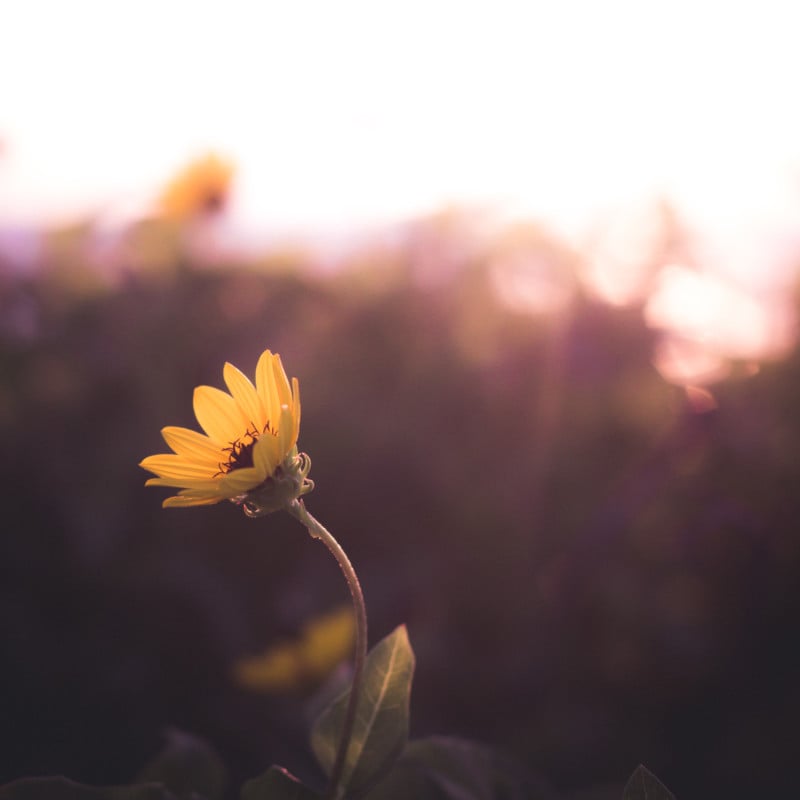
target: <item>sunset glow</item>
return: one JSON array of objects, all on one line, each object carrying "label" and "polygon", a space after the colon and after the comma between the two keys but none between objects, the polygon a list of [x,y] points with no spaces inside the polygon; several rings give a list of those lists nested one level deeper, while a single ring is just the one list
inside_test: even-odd
[{"label": "sunset glow", "polygon": [[238,215],[253,223],[283,226],[358,224],[424,211],[452,201],[487,202],[541,216],[570,232],[583,227],[597,212],[657,194],[668,196],[698,222],[717,225],[746,215],[763,217],[797,198],[794,183],[799,166],[800,113],[791,99],[800,58],[793,41],[789,5],[696,3],[640,4],[627,0],[598,3],[369,4],[365,2],[219,5],[79,2],[66,4],[36,0],[16,7],[2,35],[0,130],[4,144],[0,189],[0,218],[37,219],[148,202],[164,178],[197,153],[211,148],[232,157],[240,167]]},{"label": "sunset glow", "polygon": [[[688,260],[722,281],[730,279],[742,292],[785,292],[795,278],[800,250],[800,106],[793,101],[800,64],[791,4],[691,2],[640,4],[630,0],[536,4],[511,2],[370,4],[364,1],[232,4],[57,2],[31,0],[5,17],[0,46],[0,227],[56,225],[90,215],[114,225],[152,212],[166,180],[192,159],[213,151],[236,166],[227,224],[242,241],[254,233],[354,232],[455,206],[484,208],[507,219],[536,219],[588,255],[582,277],[596,295],[617,305],[641,301],[651,293],[665,260]],[[693,252],[669,253],[672,223],[679,225]],[[660,319],[672,296],[663,279],[649,313]],[[749,354],[756,339],[734,346]],[[701,280],[694,303],[708,296]]]}]

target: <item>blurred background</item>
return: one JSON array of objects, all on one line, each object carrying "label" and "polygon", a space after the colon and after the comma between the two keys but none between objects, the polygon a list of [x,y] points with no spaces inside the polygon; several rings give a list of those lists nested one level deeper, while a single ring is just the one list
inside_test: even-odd
[{"label": "blurred background", "polygon": [[311,455],[316,486],[307,506],[337,535],[359,571],[369,606],[372,643],[405,621],[419,661],[412,700],[412,735],[457,734],[501,747],[540,775],[564,798],[614,796],[640,761],[682,798],[788,794],[797,750],[800,466],[800,358],[796,346],[800,252],[800,111],[792,99],[800,62],[788,3],[369,3],[58,3],[33,0],[6,12],[0,36],[0,477],[4,512],[0,542],[0,780],[58,772],[91,784],[129,782],[173,726],[206,738],[226,760],[234,787],[275,761],[313,781],[306,731],[351,633],[336,611],[348,597],[334,561],[285,514],[254,522],[229,505],[177,511],[159,507],[167,492],[143,487],[142,457],[166,450],[158,431],[167,424],[195,427],[190,396],[196,384],[220,385],[226,359],[251,375],[262,349],[278,351],[303,390],[302,448]]}]

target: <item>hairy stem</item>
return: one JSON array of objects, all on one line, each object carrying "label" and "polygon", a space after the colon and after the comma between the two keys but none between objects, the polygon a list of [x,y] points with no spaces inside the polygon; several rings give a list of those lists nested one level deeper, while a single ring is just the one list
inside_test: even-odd
[{"label": "hairy stem", "polygon": [[356,573],[348,557],[331,533],[308,512],[302,500],[295,500],[285,508],[305,526],[312,537],[321,540],[335,558],[345,577],[352,599],[356,620],[356,637],[353,676],[349,700],[345,715],[340,739],[326,794],[327,800],[337,800],[340,796],[340,784],[355,720],[361,684],[362,675],[367,653],[367,624],[366,609],[362,590]]}]

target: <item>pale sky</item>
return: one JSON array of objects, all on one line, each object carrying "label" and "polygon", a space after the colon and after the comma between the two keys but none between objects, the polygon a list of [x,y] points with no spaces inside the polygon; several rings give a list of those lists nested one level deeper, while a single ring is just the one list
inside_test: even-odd
[{"label": "pale sky", "polygon": [[234,212],[248,225],[274,227],[353,227],[435,209],[445,203],[485,203],[538,216],[570,234],[581,230],[599,214],[658,195],[669,197],[701,228],[728,235],[732,254],[791,234],[800,219],[800,106],[798,102],[800,6],[785,0],[666,0],[554,0],[542,2],[403,0],[399,2],[228,0],[224,3],[175,0],[30,0],[0,4],[0,224],[62,219],[97,208],[123,214],[146,204],[169,176],[191,159],[212,150],[238,164]]}]

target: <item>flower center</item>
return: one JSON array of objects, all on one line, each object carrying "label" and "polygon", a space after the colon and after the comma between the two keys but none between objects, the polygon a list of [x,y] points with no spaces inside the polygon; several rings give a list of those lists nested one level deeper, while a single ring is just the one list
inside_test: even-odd
[{"label": "flower center", "polygon": [[258,431],[254,424],[240,437],[230,443],[229,447],[223,448],[223,452],[229,453],[227,460],[219,463],[219,470],[215,476],[227,474],[235,470],[254,467],[253,448],[260,435],[266,434],[277,435],[277,431],[273,429],[268,420],[262,431]]}]

